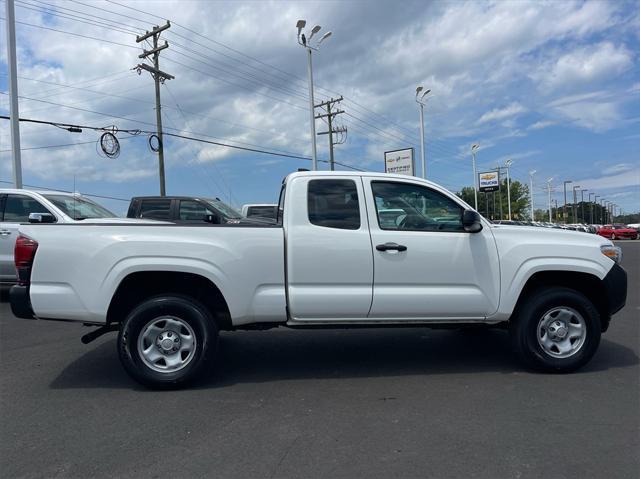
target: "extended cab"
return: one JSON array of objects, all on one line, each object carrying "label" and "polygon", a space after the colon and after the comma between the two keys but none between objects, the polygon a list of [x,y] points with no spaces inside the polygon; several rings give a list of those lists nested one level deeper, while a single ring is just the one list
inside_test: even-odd
[{"label": "extended cab", "polygon": [[184,226],[179,224],[46,224],[21,226],[15,257],[21,283],[10,290],[12,310],[19,317],[72,320],[100,327],[83,338],[84,343],[109,330],[118,330],[118,351],[123,366],[135,380],[154,387],[178,386],[194,378],[214,358],[216,340],[220,330],[261,329],[277,326],[303,328],[326,327],[388,327],[412,325],[458,327],[483,324],[508,327],[516,350],[527,364],[547,371],[574,371],[592,358],[613,314],[624,306],[626,295],[626,273],[618,264],[622,252],[605,238],[575,232],[491,224],[452,193],[433,183],[413,177],[373,173],[300,172],[289,175],[283,184],[275,223]]}]

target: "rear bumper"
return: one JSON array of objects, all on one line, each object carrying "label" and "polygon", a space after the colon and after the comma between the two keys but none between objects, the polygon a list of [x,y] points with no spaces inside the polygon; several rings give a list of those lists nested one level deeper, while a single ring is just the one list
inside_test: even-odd
[{"label": "rear bumper", "polygon": [[12,312],[16,317],[24,319],[35,319],[33,310],[30,301],[28,286],[16,285],[11,287],[9,294],[10,303]]},{"label": "rear bumper", "polygon": [[610,315],[614,314],[624,307],[626,303],[627,291],[627,275],[624,269],[617,264],[615,264],[603,280],[603,284],[605,291]]}]

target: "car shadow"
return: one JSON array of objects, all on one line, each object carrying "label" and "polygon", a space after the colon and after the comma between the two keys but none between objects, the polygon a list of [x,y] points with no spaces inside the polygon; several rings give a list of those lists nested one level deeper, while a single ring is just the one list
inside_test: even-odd
[{"label": "car shadow", "polygon": [[1,286],[0,284],[0,303],[8,303],[9,301],[9,291],[11,287],[11,285],[6,285],[2,284]]},{"label": "car shadow", "polygon": [[[226,388],[239,383],[257,383],[284,380],[296,380],[340,378],[387,377],[414,375],[459,374],[489,372],[507,374],[517,372],[528,373],[511,351],[507,332],[499,330],[473,331],[415,329],[318,330],[312,331],[279,330],[274,332],[238,332],[221,334],[215,365],[190,387],[198,389]],[[98,345],[68,365],[50,385],[54,389],[81,388],[112,388],[143,389],[130,379],[119,364],[114,337]],[[603,338],[599,351],[591,362],[578,373],[586,373],[630,366],[640,363],[634,350]]]}]

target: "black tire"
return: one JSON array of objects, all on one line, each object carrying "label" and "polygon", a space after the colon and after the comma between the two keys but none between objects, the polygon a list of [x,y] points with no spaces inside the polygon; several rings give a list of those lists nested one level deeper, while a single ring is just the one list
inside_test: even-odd
[{"label": "black tire", "polygon": [[[172,389],[184,386],[196,378],[209,364],[214,356],[217,344],[218,330],[215,322],[207,308],[193,298],[179,295],[162,295],[147,299],[131,311],[121,326],[117,341],[120,360],[124,368],[131,377],[145,386],[156,389]],[[175,318],[178,322],[187,323],[183,331],[187,332],[187,337],[191,337],[191,332],[185,328],[190,328],[195,338],[194,346],[187,354],[188,362],[177,370],[158,371],[149,366],[139,351],[139,341],[143,341],[140,336],[150,323],[164,317]],[[157,368],[161,368],[163,359],[159,359]],[[184,354],[181,351],[173,354]],[[163,325],[162,320],[158,324]]]},{"label": "black tire", "polygon": [[[594,355],[599,345],[601,336],[601,325],[599,313],[586,296],[572,289],[561,287],[553,287],[535,290],[518,308],[517,312],[510,325],[510,334],[513,348],[522,361],[531,368],[547,372],[566,373],[574,371],[585,365]],[[582,345],[569,357],[555,357],[544,349],[540,344],[538,338],[541,333],[538,328],[540,321],[552,310],[563,307],[574,310],[581,315],[586,327]]]}]

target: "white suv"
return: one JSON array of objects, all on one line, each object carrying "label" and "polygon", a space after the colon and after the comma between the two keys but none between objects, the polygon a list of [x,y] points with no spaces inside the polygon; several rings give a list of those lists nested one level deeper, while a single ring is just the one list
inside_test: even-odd
[{"label": "white suv", "polygon": [[0,283],[16,283],[16,274],[14,262],[14,248],[20,223],[27,223],[31,214],[40,214],[37,219],[32,217],[32,221],[58,223],[69,223],[91,218],[111,218],[117,216],[103,207],[81,195],[77,194],[54,191],[33,191],[22,189],[0,189]]}]

